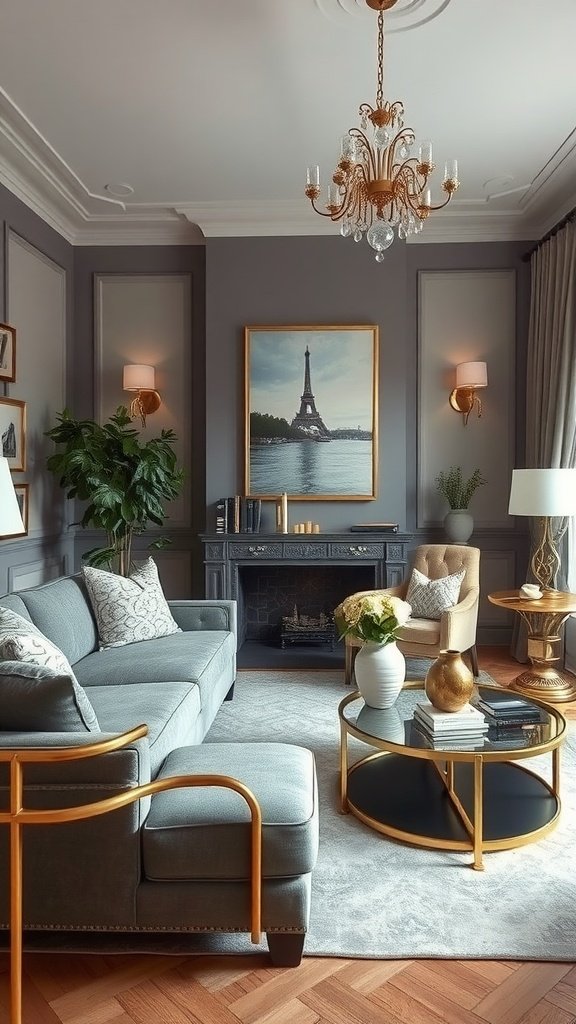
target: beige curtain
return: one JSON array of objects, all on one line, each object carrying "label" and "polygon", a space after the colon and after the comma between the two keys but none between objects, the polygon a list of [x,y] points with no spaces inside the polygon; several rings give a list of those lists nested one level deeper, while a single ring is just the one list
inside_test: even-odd
[{"label": "beige curtain", "polygon": [[[526,417],[526,468],[576,468],[576,222],[572,219],[552,237],[540,245],[531,257],[531,298],[527,358]],[[525,630],[516,629],[511,651],[521,662],[526,660]],[[568,537],[571,549],[568,556],[571,562],[576,556],[572,531]],[[566,586],[566,572],[564,566],[564,576],[556,584],[561,588]],[[557,523],[560,529],[567,524]]]},{"label": "beige curtain", "polygon": [[576,222],[571,222],[538,248],[531,259],[531,302],[527,362],[526,467],[531,468],[573,468],[576,464]]}]

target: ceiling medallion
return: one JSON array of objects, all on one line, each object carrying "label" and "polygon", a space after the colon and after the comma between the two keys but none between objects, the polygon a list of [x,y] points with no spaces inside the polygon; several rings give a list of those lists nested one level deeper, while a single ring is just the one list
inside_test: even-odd
[{"label": "ceiling medallion", "polygon": [[[434,19],[444,11],[450,4],[451,0],[398,0],[388,17],[387,30],[389,34],[407,31],[418,27]],[[328,21],[343,23],[348,22],[350,17],[362,17],[369,16],[367,9],[367,0],[314,0],[316,6]],[[378,10],[376,3],[368,5],[374,9]]]},{"label": "ceiling medallion", "polygon": [[104,185],[104,191],[113,196],[121,198],[124,198],[134,193],[134,188],[127,183],[120,182],[118,183],[109,183]]},{"label": "ceiling medallion", "polygon": [[319,166],[308,166],[305,193],[317,214],[341,222],[340,233],[359,242],[364,236],[375,251],[376,262],[384,261],[384,252],[393,243],[395,230],[401,240],[419,233],[430,213],[446,206],[459,186],[457,160],[447,161],[441,187],[447,198],[433,205],[428,181],[435,167],[432,158],[432,143],[427,141],[420,144],[417,157],[411,153],[416,141],[414,131],[404,127],[404,108],[401,100],[385,101],[383,95],[384,29],[384,11],[393,6],[398,0],[364,0],[368,6],[378,11],[377,89],[375,107],[363,102],[359,109],[361,128],[352,127],[341,139],[340,158],[332,178],[324,211],[316,205],[321,193]]}]

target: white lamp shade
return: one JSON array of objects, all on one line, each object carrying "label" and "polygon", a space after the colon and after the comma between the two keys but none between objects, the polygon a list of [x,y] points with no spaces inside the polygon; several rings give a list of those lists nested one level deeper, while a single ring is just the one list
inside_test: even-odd
[{"label": "white lamp shade", "polygon": [[530,469],[513,470],[509,504],[509,514],[539,517],[568,516],[576,514],[576,469],[554,468]]},{"label": "white lamp shade", "polygon": [[476,361],[458,364],[456,368],[456,388],[467,387],[473,387],[478,388],[487,386],[487,366],[486,362]]},{"label": "white lamp shade", "polygon": [[124,365],[123,372],[123,389],[128,391],[151,390],[155,390],[155,370],[153,366],[138,364]]},{"label": "white lamp shade", "polygon": [[10,471],[8,460],[0,456],[0,538],[20,534],[26,534]]}]

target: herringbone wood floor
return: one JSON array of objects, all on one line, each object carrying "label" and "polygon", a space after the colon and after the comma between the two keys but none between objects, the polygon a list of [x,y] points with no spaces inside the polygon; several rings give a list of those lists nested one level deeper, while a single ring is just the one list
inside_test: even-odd
[{"label": "herringbone wood floor", "polygon": [[[576,1024],[576,965],[569,963],[458,961],[381,961],[305,958],[298,969],[272,969],[265,955],[234,957],[99,956],[35,954],[25,955],[24,1024],[235,1024],[452,1024]],[[503,649],[485,648],[480,650],[480,665],[504,686],[519,670]],[[3,954],[0,958],[0,1024],[8,1024],[9,989],[8,958]],[[563,706],[569,717],[576,718],[576,704]]]}]

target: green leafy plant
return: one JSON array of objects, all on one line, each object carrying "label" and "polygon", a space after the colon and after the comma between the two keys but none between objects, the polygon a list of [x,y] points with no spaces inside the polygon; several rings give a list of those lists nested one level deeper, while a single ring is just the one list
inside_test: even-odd
[{"label": "green leafy plant", "polygon": [[448,472],[441,471],[436,478],[436,486],[438,490],[446,499],[451,510],[458,510],[467,509],[473,495],[478,488],[486,483],[481,474],[480,469],[475,470],[468,480],[464,480],[461,467],[451,467]]},{"label": "green leafy plant", "polygon": [[[47,460],[47,468],[58,477],[60,485],[67,490],[67,497],[88,502],[80,521],[81,527],[101,529],[107,533],[107,547],[90,550],[84,557],[92,565],[105,565],[126,576],[130,570],[133,535],[143,533],[150,523],[162,526],[165,518],[164,503],[179,496],[183,481],[183,471],[179,469],[173,447],[177,438],[172,430],[162,430],[161,435],[141,443],[126,408],[120,405],[107,423],[101,425],[92,420],[79,420],[72,417],[67,409],[57,416],[58,424],[46,433],[60,449]],[[165,547],[170,541],[161,536],[148,545],[153,548]]]}]

